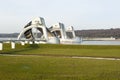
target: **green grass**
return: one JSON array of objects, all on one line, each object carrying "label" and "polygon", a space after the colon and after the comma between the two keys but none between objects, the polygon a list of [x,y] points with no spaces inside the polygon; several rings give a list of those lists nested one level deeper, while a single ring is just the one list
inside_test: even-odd
[{"label": "green grass", "polygon": [[[104,57],[111,57],[120,58],[120,46],[113,46],[87,45],[61,45],[51,44],[29,45],[21,46],[20,44],[16,44],[16,49],[10,49],[10,44],[4,44],[4,50],[2,51],[0,51],[1,54],[8,54],[21,55],[22,53],[22,56],[0,56],[0,80],[120,80],[120,61],[112,60],[103,60],[83,59],[75,59],[68,57],[67,58],[58,56],[85,56]],[[35,55],[46,55],[44,56],[33,56]]]},{"label": "green grass", "polygon": [[51,57],[29,56],[15,56],[17,57],[11,56],[0,56],[0,80],[120,80],[120,70],[119,65],[120,67],[120,61],[116,61],[98,60],[80,59],[63,58],[59,57]]},{"label": "green grass", "polygon": [[30,45],[22,46],[19,44],[16,45],[16,49],[15,50],[11,50],[10,47],[10,45],[6,44],[3,46],[5,47],[3,51],[0,51],[0,53],[5,54],[5,53],[8,54],[25,54],[29,55],[27,54],[37,55],[35,54],[40,55],[47,55],[62,56],[87,56],[102,57],[111,57],[120,58],[120,46],[109,46],[97,45],[99,46],[95,45],[64,45],[48,44],[44,44],[34,45]]}]

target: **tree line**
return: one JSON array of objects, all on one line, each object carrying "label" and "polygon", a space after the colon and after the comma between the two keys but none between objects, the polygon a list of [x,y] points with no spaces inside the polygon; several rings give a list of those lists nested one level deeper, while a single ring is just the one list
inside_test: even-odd
[{"label": "tree line", "polygon": [[99,38],[103,37],[101,38],[108,37],[120,38],[120,28],[115,28],[117,29],[110,28],[112,29],[98,29],[94,30],[96,29],[92,30],[77,30],[75,31],[76,35],[80,37],[85,37],[95,38]]}]

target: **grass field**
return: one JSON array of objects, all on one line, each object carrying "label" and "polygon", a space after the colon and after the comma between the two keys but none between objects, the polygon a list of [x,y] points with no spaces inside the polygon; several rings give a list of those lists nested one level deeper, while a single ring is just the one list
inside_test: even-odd
[{"label": "grass field", "polygon": [[[17,44],[15,50],[11,50],[10,47],[10,45],[6,44],[4,44],[4,48],[5,47],[3,51],[0,51],[1,54],[16,54],[14,55],[22,54],[22,56],[0,56],[0,80],[120,80],[120,61],[112,60],[103,60],[83,59],[75,59],[68,57],[56,57],[59,56],[86,56],[105,57],[111,57],[120,58],[120,46],[100,46],[80,45],[54,45],[50,44],[30,45],[22,46],[19,44]],[[32,54],[33,55],[39,55],[37,56],[28,56]],[[46,56],[48,55],[54,55],[52,56]],[[38,56],[41,55],[43,56]]]},{"label": "grass field", "polygon": [[116,61],[98,60],[80,59],[76,59],[56,57],[52,57],[28,56],[16,56],[18,57],[10,56],[0,56],[0,80],[120,80],[120,61]]},{"label": "grass field", "polygon": [[49,55],[64,56],[87,56],[102,57],[111,57],[120,58],[120,46],[109,46],[97,45],[99,46],[95,45],[64,45],[48,44],[32,45],[20,46],[22,45],[18,44],[17,43],[16,48],[15,50],[11,50],[10,47],[10,45],[6,44],[3,46],[5,47],[3,51],[0,51],[0,53],[5,54],[5,53],[8,54],[25,54],[29,55],[27,54],[37,55],[35,54],[40,55]]}]

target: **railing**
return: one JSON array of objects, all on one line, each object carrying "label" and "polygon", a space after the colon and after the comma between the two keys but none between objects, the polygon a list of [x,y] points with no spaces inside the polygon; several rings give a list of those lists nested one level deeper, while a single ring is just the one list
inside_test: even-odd
[{"label": "railing", "polygon": [[15,49],[15,44],[17,43],[21,43],[21,45],[30,44],[40,44],[42,42],[46,42],[46,40],[0,40],[0,50],[3,50],[4,46],[3,46],[5,42],[10,42],[11,44],[11,49]]}]

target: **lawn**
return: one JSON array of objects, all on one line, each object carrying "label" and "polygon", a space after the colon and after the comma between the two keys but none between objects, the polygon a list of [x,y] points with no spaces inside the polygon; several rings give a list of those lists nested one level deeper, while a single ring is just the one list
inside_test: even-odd
[{"label": "lawn", "polygon": [[[10,49],[10,44],[4,44],[4,50],[2,51],[0,51],[0,54],[13,54],[10,56],[11,55],[5,55],[7,56],[1,55],[0,56],[0,80],[120,80],[120,61],[114,60],[104,60],[86,59],[82,59],[67,57],[61,57],[64,56],[84,56],[103,57],[109,57],[120,58],[120,46],[113,46],[87,45],[64,45],[60,44],[60,45],[53,44],[49,44],[29,45],[21,46],[20,44],[16,44],[16,49]],[[12,56],[13,55],[21,55],[19,56]]]},{"label": "lawn", "polygon": [[119,65],[120,67],[120,61],[116,61],[100,60],[81,59],[64,58],[60,57],[56,57],[38,56],[4,56],[0,56],[0,80],[120,80],[120,70]]},{"label": "lawn", "polygon": [[98,45],[64,45],[60,44],[62,45],[50,44],[44,44],[34,45],[30,45],[22,46],[19,44],[16,45],[16,49],[14,50],[10,49],[10,45],[6,44],[3,46],[5,47],[3,51],[0,51],[0,53],[5,54],[25,54],[29,55],[27,54],[38,55],[47,55],[62,56],[87,56],[102,57],[111,57],[120,58],[120,46],[114,46],[110,45],[112,46]]}]

